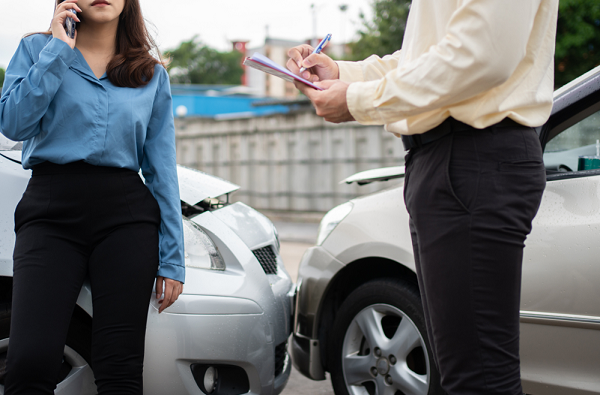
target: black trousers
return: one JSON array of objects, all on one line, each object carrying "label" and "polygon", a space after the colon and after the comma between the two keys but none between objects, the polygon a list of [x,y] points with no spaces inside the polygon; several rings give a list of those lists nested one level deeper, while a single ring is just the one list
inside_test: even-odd
[{"label": "black trousers", "polygon": [[92,365],[99,394],[142,394],[142,380],[145,332],[148,308],[158,264],[158,230],[160,215],[158,204],[136,172],[124,169],[93,166],[80,162],[64,165],[57,165],[46,162],[34,167],[32,177],[15,213],[16,243],[14,253],[14,275],[12,311],[5,394],[53,394],[56,386],[70,320],[84,279],[89,276],[93,298],[92,351]]},{"label": "black trousers", "polygon": [[408,209],[417,271],[429,338],[435,362],[441,374],[442,387],[450,395],[521,395],[519,348],[519,315],[522,261],[524,242],[531,229],[531,223],[538,210],[545,184],[545,174],[540,143],[534,129],[515,125],[511,127],[492,126],[486,129],[455,132],[419,148],[411,149],[406,158],[405,202]]}]

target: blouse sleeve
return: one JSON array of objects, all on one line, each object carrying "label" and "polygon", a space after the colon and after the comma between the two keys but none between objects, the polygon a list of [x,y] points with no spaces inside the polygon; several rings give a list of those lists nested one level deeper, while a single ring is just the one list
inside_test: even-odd
[{"label": "blouse sleeve", "polygon": [[164,79],[157,91],[154,102],[151,118],[148,126],[141,169],[147,186],[159,204],[161,215],[159,234],[160,265],[157,275],[183,282],[185,277],[183,229],[176,164],[176,151],[174,122],[170,86],[166,72],[157,68],[157,73]]},{"label": "blouse sleeve", "polygon": [[22,40],[6,71],[4,85],[0,102],[0,131],[11,140],[20,141],[29,139],[40,133],[40,121],[46,112],[56,93],[63,82],[63,77],[76,57],[75,52],[62,40],[51,38],[39,54],[39,59],[35,60],[28,49],[27,43],[28,39]]}]

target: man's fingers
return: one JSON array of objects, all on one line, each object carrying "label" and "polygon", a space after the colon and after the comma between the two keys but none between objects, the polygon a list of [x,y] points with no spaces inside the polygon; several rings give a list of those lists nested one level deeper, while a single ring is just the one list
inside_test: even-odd
[{"label": "man's fingers", "polygon": [[[288,55],[293,62],[298,67],[296,67],[298,70],[301,66],[303,58],[300,51],[297,47],[293,47],[295,48],[291,48],[288,52]],[[288,69],[292,70],[289,66]],[[290,61],[288,61],[289,65]]]},{"label": "man's fingers", "polygon": [[313,99],[317,91],[317,90],[299,81],[295,81],[294,83],[296,88],[302,92],[304,94],[311,100]]},{"label": "man's fingers", "polygon": [[299,71],[300,69],[296,60],[292,58],[289,58],[286,64],[287,69],[291,71],[293,73],[297,75],[299,74]]},{"label": "man's fingers", "polygon": [[318,54],[311,54],[305,58],[302,64],[303,67],[310,68],[316,66],[326,66],[326,64],[330,62],[328,56],[320,53]]},{"label": "man's fingers", "polygon": [[317,82],[314,84],[325,90],[329,89],[332,86],[339,82],[338,80],[322,80],[324,81]]},{"label": "man's fingers", "polygon": [[305,44],[298,46],[294,47],[289,50],[288,51],[288,56],[295,61],[298,66],[298,68],[302,67],[301,65],[304,58],[308,56],[312,53],[313,49],[310,45],[306,44]]}]

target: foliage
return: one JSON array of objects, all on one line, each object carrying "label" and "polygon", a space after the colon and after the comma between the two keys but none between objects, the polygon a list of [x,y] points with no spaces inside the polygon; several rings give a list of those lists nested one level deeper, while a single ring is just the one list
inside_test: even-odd
[{"label": "foliage", "polygon": [[4,82],[5,74],[5,69],[4,69],[0,67],[0,88],[2,88]]},{"label": "foliage", "polygon": [[559,87],[600,64],[600,2],[596,0],[560,0],[555,59],[555,86]]},{"label": "foliage", "polygon": [[351,55],[349,60],[359,60],[364,59],[373,54],[381,56],[392,53],[401,48],[403,38],[411,2],[410,0],[374,0],[372,4],[373,10],[373,21],[367,21],[364,14],[360,15],[363,26],[362,30],[358,32],[360,36],[359,40],[350,44]]},{"label": "foliage", "polygon": [[239,51],[221,52],[201,43],[195,35],[190,41],[185,41],[180,44],[178,48],[166,51],[165,56],[171,59],[168,69],[172,83],[213,84],[240,84],[243,71],[241,64],[242,60],[242,55]]}]

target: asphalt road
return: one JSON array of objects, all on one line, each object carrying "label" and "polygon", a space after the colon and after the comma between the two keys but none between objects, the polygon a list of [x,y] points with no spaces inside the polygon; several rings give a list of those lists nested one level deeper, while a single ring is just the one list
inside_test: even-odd
[{"label": "asphalt road", "polygon": [[[334,393],[329,378],[324,381],[313,381],[305,377],[293,368],[292,374],[288,383],[281,395],[333,395]],[[306,242],[299,242],[287,241],[281,240],[281,256],[288,271],[294,282],[297,280],[298,266],[302,256],[307,248],[313,245]],[[307,233],[302,225],[297,227],[300,232],[293,233],[302,233],[302,236],[306,236]],[[299,237],[293,237],[298,241]]]}]

